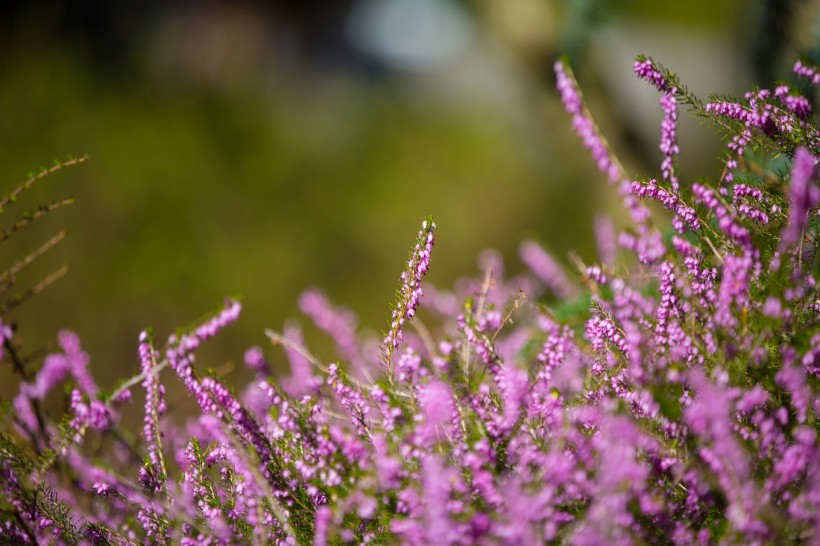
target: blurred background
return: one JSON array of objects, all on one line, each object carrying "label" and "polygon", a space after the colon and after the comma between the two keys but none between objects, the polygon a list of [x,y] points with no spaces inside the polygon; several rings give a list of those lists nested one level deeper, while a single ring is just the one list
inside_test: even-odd
[{"label": "blurred background", "polygon": [[[593,216],[600,211],[622,219],[617,200],[573,134],[553,87],[552,62],[568,54],[598,122],[631,174],[655,176],[661,158],[657,148],[661,115],[657,92],[631,75],[632,57],[644,52],[679,74],[695,93],[741,93],[753,85],[789,79],[789,69],[798,54],[817,57],[818,2],[788,0],[691,0],[685,3],[650,0],[465,0],[147,1],[139,2],[7,0],[0,4],[0,188],[3,193],[44,164],[88,153],[89,162],[48,177],[2,214],[7,225],[41,203],[73,195],[77,204],[49,215],[2,244],[2,269],[65,227],[68,238],[19,277],[22,291],[66,263],[68,274],[10,315],[29,354],[49,343],[64,326],[79,332],[103,387],[135,372],[138,331],[152,325],[159,339],[220,305],[226,296],[242,295],[243,319],[203,352],[202,361],[238,376],[245,347],[267,344],[262,332],[298,315],[297,298],[304,288],[320,286],[331,300],[355,310],[363,328],[382,331],[407,252],[424,217],[433,214],[439,227],[429,280],[442,287],[477,271],[476,257],[485,248],[499,249],[512,272],[522,269],[516,250],[522,238],[536,238],[562,259],[574,248],[585,261],[594,261]],[[720,140],[682,112],[682,181],[718,173]],[[5,368],[0,373],[4,396],[17,389]],[[283,364],[281,352],[265,348],[270,359]]]}]

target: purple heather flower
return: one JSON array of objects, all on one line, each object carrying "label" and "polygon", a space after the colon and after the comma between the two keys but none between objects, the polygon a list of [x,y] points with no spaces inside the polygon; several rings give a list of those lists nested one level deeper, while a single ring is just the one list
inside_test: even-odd
[{"label": "purple heather flower", "polygon": [[613,184],[622,178],[620,166],[612,157],[604,141],[591,118],[585,112],[580,92],[566,65],[562,61],[558,61],[553,65],[557,80],[556,86],[561,96],[564,107],[573,117],[573,127],[581,139],[585,147],[591,151],[593,158],[601,172],[605,173]]},{"label": "purple heather flower", "polygon": [[191,394],[196,398],[201,405],[204,401],[199,382],[193,370],[194,357],[193,352],[200,346],[202,342],[214,336],[228,325],[238,320],[241,309],[241,305],[238,301],[228,300],[223,308],[217,315],[198,326],[193,332],[183,334],[178,340],[174,335],[169,340],[169,346],[166,352],[166,357],[172,370],[176,373]]},{"label": "purple heather flower", "polygon": [[51,354],[46,357],[40,370],[35,377],[33,384],[25,384],[21,385],[21,393],[32,399],[43,399],[54,387],[58,383],[63,380],[69,371],[69,364],[68,360],[63,354]]},{"label": "purple heather flower", "polygon": [[493,309],[492,310],[488,310],[479,317],[477,323],[477,331],[482,332],[493,334],[501,329],[503,318],[500,311]]},{"label": "purple heather flower", "polygon": [[714,113],[716,115],[731,118],[746,123],[751,115],[748,109],[739,103],[726,101],[714,101],[706,104],[705,108],[706,112]]},{"label": "purple heather flower", "polygon": [[270,374],[269,366],[265,359],[264,354],[261,348],[255,345],[246,351],[243,359],[247,367],[265,376]]},{"label": "purple heather flower", "polygon": [[803,356],[801,361],[806,372],[816,377],[820,377],[820,333],[815,333],[810,340],[809,348]]},{"label": "purple heather flower", "polygon": [[667,261],[660,264],[658,268],[658,273],[660,280],[659,290],[660,294],[660,301],[656,311],[656,325],[654,331],[656,343],[661,351],[665,347],[671,347],[674,341],[681,342],[676,333],[680,333],[685,339],[686,335],[680,330],[678,320],[683,314],[681,308],[680,297],[676,291],[676,276],[673,264]]},{"label": "purple heather flower", "polygon": [[731,403],[729,394],[722,388],[714,384],[699,371],[694,371],[689,374],[689,378],[697,394],[697,399],[684,410],[684,419],[691,432],[699,436],[699,456],[715,474],[721,487],[729,502],[727,516],[730,522],[741,532],[748,533],[750,538],[759,537],[767,532],[762,521],[757,519],[760,504],[763,500],[750,476],[749,459],[735,438],[729,418]]},{"label": "purple heather flower", "polygon": [[395,366],[396,377],[398,381],[410,384],[415,384],[420,376],[426,375],[426,369],[422,368],[422,358],[417,352],[408,347],[408,348],[400,353]]},{"label": "purple heather flower", "polygon": [[[630,347],[623,334],[609,317],[599,313],[592,316],[586,323],[586,332],[585,336],[590,342],[596,354],[601,355],[605,354],[606,343],[611,343],[625,355],[630,355]],[[598,372],[602,371],[598,362],[593,368],[593,372]]]},{"label": "purple heather flower", "polygon": [[70,410],[75,416],[68,425],[75,432],[72,438],[75,443],[80,442],[87,428],[100,431],[108,429],[112,424],[113,417],[110,409],[102,402],[98,400],[91,400],[87,403],[82,393],[78,389],[74,389],[71,394]]},{"label": "purple heather flower", "polygon": [[31,400],[33,400],[21,391],[14,399],[12,404],[17,418],[29,432],[33,432],[37,430],[38,426],[38,420]]},{"label": "purple heather flower", "polygon": [[820,85],[820,72],[814,66],[809,66],[798,60],[793,67],[793,72],[797,75],[801,77],[807,78],[813,85],[818,86]]},{"label": "purple heather flower", "polygon": [[617,240],[614,227],[611,219],[605,215],[599,214],[595,216],[594,228],[600,262],[605,265],[610,266],[614,265],[617,251]]},{"label": "purple heather flower", "polygon": [[[314,373],[313,365],[304,354],[292,346],[285,345],[284,349],[289,361],[291,369],[291,375],[282,379],[282,386],[286,392],[295,398],[298,399],[315,391],[316,387],[320,384]],[[288,341],[299,346],[304,344],[301,330],[296,322],[286,324],[283,334],[283,337]]]},{"label": "purple heather flower", "polygon": [[79,338],[76,333],[66,330],[61,330],[58,335],[58,341],[66,356],[69,368],[79,388],[89,397],[94,398],[97,396],[97,387],[88,369],[88,365],[90,360],[88,354],[83,351],[80,344]]},{"label": "purple heather flower", "polygon": [[503,258],[499,252],[495,250],[489,249],[481,252],[478,259],[479,271],[489,271],[493,279],[498,282],[504,278],[505,272],[505,268]]},{"label": "purple heather flower", "polygon": [[[137,504],[144,504],[146,500],[143,495],[129,484],[116,477],[113,473],[93,462],[85,456],[75,447],[66,449],[65,461],[77,476],[76,486],[86,491],[91,491],[100,496],[114,496],[125,497],[129,502]],[[67,498],[72,498],[69,493]]]},{"label": "purple heather flower", "polygon": [[466,341],[475,351],[482,363],[486,365],[491,374],[495,375],[498,370],[498,366],[499,358],[492,343],[488,337],[471,326],[464,315],[459,315],[455,318],[458,329],[461,333]]},{"label": "purple heather flower", "polygon": [[674,171],[674,164],[675,158],[680,152],[676,136],[678,116],[677,103],[675,96],[677,88],[673,87],[667,91],[660,99],[660,104],[664,112],[664,118],[661,128],[661,139],[659,147],[664,156],[661,168],[664,179],[670,182],[673,191],[677,193],[679,189],[679,183]]},{"label": "purple heather flower", "polygon": [[[803,131],[810,146],[815,147],[820,144],[820,136],[806,121],[811,109],[807,99],[788,94],[788,87],[782,85],[775,90],[774,96],[786,109],[778,107],[770,99],[772,95],[770,91],[763,89],[745,94],[747,106],[732,102],[716,101],[706,104],[706,111],[722,116],[738,120],[744,125],[744,130],[733,136],[728,146],[731,153],[723,181],[733,182],[732,170],[738,167],[737,158],[741,155],[756,129],[769,138],[782,140],[783,136],[789,134],[798,127]],[[725,188],[720,189],[725,193]]]},{"label": "purple heather flower", "polygon": [[407,264],[407,268],[401,275],[402,285],[399,292],[399,298],[392,313],[390,329],[382,343],[382,352],[385,364],[388,370],[392,370],[392,360],[393,354],[403,340],[403,329],[405,321],[413,318],[421,300],[422,294],[421,281],[429,269],[430,258],[434,242],[435,223],[425,219],[418,234],[416,245]]},{"label": "purple heather flower", "polygon": [[787,109],[794,113],[799,118],[804,120],[809,118],[812,112],[811,103],[805,97],[797,95],[790,94],[788,86],[782,85],[775,89],[775,95]]},{"label": "purple heather flower", "polygon": [[722,271],[722,278],[718,293],[714,318],[716,325],[731,328],[738,326],[738,319],[734,309],[741,310],[749,305],[750,275],[753,264],[751,258],[747,255],[740,256],[726,255],[724,259],[724,265]]},{"label": "purple heather flower", "polygon": [[6,341],[10,341],[13,336],[13,332],[10,326],[6,324],[0,319],[0,359],[2,359],[4,355],[4,348]]},{"label": "purple heather flower", "polygon": [[369,430],[369,425],[366,420],[366,416],[369,411],[370,407],[364,396],[356,387],[349,384],[344,377],[337,364],[333,364],[329,367],[328,382],[340,405],[346,410],[352,419],[358,434],[363,437],[367,437]]},{"label": "purple heather flower", "polygon": [[501,379],[501,387],[503,402],[503,413],[500,417],[498,426],[498,430],[501,435],[505,435],[509,433],[518,422],[521,416],[521,411],[526,405],[526,401],[530,386],[527,373],[509,364],[502,368]]},{"label": "purple heather flower", "polygon": [[571,541],[575,544],[631,544],[628,531],[634,520],[628,505],[632,497],[643,497],[648,468],[637,461],[638,450],[647,443],[639,430],[628,418],[621,416],[608,416],[600,426],[600,433],[594,438],[606,466],[607,471],[598,473],[595,496],[589,508],[586,524],[580,527]]},{"label": "purple heather flower", "polygon": [[655,65],[651,59],[636,60],[633,65],[633,71],[638,77],[647,81],[656,87],[660,91],[667,91],[668,85],[663,75]]},{"label": "purple heather flower", "polygon": [[660,258],[665,250],[661,241],[661,234],[656,230],[648,229],[647,223],[650,217],[649,211],[632,195],[631,184],[624,176],[620,166],[611,155],[595,124],[584,109],[580,92],[566,65],[559,60],[554,66],[557,80],[556,86],[561,96],[565,109],[573,116],[573,127],[582,140],[585,147],[591,151],[600,171],[606,174],[610,182],[617,185],[626,207],[637,228],[637,236],[622,237],[620,241],[623,247],[635,251],[642,263],[651,263]]},{"label": "purple heather flower", "polygon": [[811,390],[807,384],[807,380],[805,372],[796,362],[796,356],[791,348],[784,349],[783,361],[780,368],[776,375],[776,381],[789,395],[796,414],[797,422],[802,424],[806,421],[812,397]]},{"label": "purple heather flower", "polygon": [[264,474],[269,478],[267,468],[273,457],[270,445],[257,424],[248,412],[221,382],[211,377],[206,377],[201,382],[201,394],[197,399],[204,413],[214,415],[223,419],[235,429],[242,440],[253,446],[262,464]]},{"label": "purple heather flower", "polygon": [[718,220],[718,227],[729,237],[734,240],[745,253],[749,255],[754,255],[756,253],[751,242],[751,237],[749,231],[744,227],[737,223],[733,216],[720,201],[712,189],[697,183],[692,185],[692,192],[696,201],[702,204],[712,211]]},{"label": "purple heather flower", "polygon": [[743,394],[736,404],[736,410],[742,414],[747,414],[760,407],[761,407],[769,401],[770,397],[767,391],[759,385],[758,385]]},{"label": "purple heather flower", "polygon": [[781,318],[782,304],[779,298],[769,296],[765,301],[763,305],[761,310],[764,315],[771,318]]},{"label": "purple heather flower", "polygon": [[552,292],[557,297],[563,299],[569,299],[577,297],[579,292],[576,286],[572,284],[559,264],[554,260],[550,254],[534,241],[528,240],[520,244],[519,253],[522,260],[529,268]]},{"label": "purple heather flower", "polygon": [[662,258],[666,250],[662,240],[662,234],[656,230],[650,230],[640,223],[637,236],[630,233],[622,232],[619,236],[619,244],[622,248],[630,250],[636,253],[640,262],[648,265],[653,263]]},{"label": "purple heather flower", "polygon": [[745,184],[738,183],[734,185],[732,189],[735,207],[739,214],[749,218],[762,224],[767,224],[769,221],[769,215],[760,207],[767,205],[768,201],[758,188],[753,188]]},{"label": "purple heather flower", "polygon": [[455,409],[455,405],[450,387],[446,383],[436,380],[432,380],[423,389],[419,398],[424,418],[419,427],[419,436],[422,442],[427,444],[432,443],[445,437],[444,431],[450,428],[445,425],[452,422]]},{"label": "purple heather flower", "polygon": [[606,284],[607,279],[601,268],[598,266],[588,266],[585,271],[584,277],[600,285]]},{"label": "purple heather flower", "polygon": [[377,406],[382,416],[382,428],[389,433],[395,430],[397,421],[402,418],[403,412],[400,407],[392,406],[388,397],[382,388],[378,384],[372,386],[370,390],[370,397]]},{"label": "purple heather flower", "polygon": [[803,231],[807,224],[807,217],[810,209],[820,204],[820,188],[817,184],[817,161],[810,151],[804,148],[798,148],[795,155],[791,173],[789,191],[789,221],[781,235],[781,252],[785,251],[786,247],[795,243],[801,238]]},{"label": "purple heather flower", "polygon": [[[211,415],[203,415],[198,419],[201,425],[208,433],[211,439],[218,442],[218,450],[214,452],[216,457],[231,467],[236,474],[241,478],[242,483],[235,486],[235,492],[244,497],[261,496],[265,494],[263,487],[258,481],[256,474],[252,470],[252,466],[247,456],[233,447],[233,442],[223,427],[223,423],[218,417]],[[247,501],[246,497],[243,501]]]},{"label": "purple heather flower", "polygon": [[331,508],[328,506],[321,506],[316,511],[314,527],[314,546],[327,546],[329,537],[329,531],[333,516]]},{"label": "purple heather flower", "polygon": [[[671,191],[660,186],[655,179],[644,182],[640,182],[636,181],[632,183],[632,190],[635,195],[642,198],[647,197],[660,201],[666,208],[676,214],[674,225],[679,232],[683,232],[686,226],[693,231],[698,231],[700,228],[700,222],[694,210],[683,202],[675,189]],[[677,186],[677,182],[674,182],[673,187]]]},{"label": "purple heather flower", "polygon": [[356,330],[358,323],[358,319],[352,311],[344,307],[334,308],[322,292],[316,289],[304,291],[299,299],[299,307],[302,312],[313,319],[314,323],[332,338],[341,357],[349,362],[356,371],[365,366],[360,353]]},{"label": "purple heather flower", "polygon": [[422,461],[422,476],[421,485],[423,494],[425,543],[430,544],[455,544],[463,542],[462,531],[459,525],[450,517],[450,483],[458,477],[451,469],[446,467],[436,454],[427,454]]},{"label": "purple heather flower", "polygon": [[41,368],[35,376],[33,383],[22,383],[18,397],[15,400],[15,406],[24,412],[27,426],[34,430],[30,425],[37,422],[31,420],[33,410],[30,410],[30,403],[23,399],[43,400],[56,384],[64,380],[67,374],[71,374],[79,388],[90,398],[96,397],[97,387],[88,370],[89,359],[87,354],[82,351],[77,335],[64,329],[58,334],[58,339],[64,354],[54,353],[47,355]]},{"label": "purple heather flower", "polygon": [[374,434],[372,438],[374,463],[376,474],[380,487],[385,490],[395,490],[399,485],[399,480],[402,470],[402,465],[401,461],[391,456],[389,452],[388,442],[384,435]]},{"label": "purple heather flower", "polygon": [[140,481],[149,491],[157,492],[166,487],[166,474],[162,452],[162,434],[159,424],[159,419],[167,410],[164,397],[165,389],[155,372],[157,354],[153,348],[147,332],[143,331],[140,335],[138,351],[141,365],[141,371],[145,376],[142,385],[146,390],[145,414],[143,428],[143,433],[147,446],[149,458],[147,463],[140,473]]}]

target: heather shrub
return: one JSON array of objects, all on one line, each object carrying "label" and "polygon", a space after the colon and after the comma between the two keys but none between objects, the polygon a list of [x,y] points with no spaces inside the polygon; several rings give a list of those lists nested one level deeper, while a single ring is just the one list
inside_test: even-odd
[{"label": "heather shrub", "polygon": [[[1,438],[2,540],[15,543],[210,544],[255,543],[570,544],[763,544],[820,543],[820,455],[817,442],[820,345],[817,245],[819,196],[817,156],[820,143],[809,100],[785,85],[748,92],[743,99],[712,97],[705,104],[650,58],[638,57],[634,72],[660,91],[662,160],[658,176],[634,179],[626,175],[585,108],[575,80],[565,62],[555,64],[558,90],[575,128],[601,170],[622,196],[632,224],[619,234],[603,217],[596,224],[600,260],[588,265],[575,256],[569,269],[533,240],[522,243],[519,254],[528,271],[511,277],[495,252],[480,256],[480,273],[446,290],[423,284],[433,251],[435,223],[424,220],[402,274],[388,327],[380,340],[358,333],[355,315],[312,288],[299,297],[300,310],[334,342],[339,360],[326,362],[312,355],[296,322],[266,336],[275,348],[250,348],[243,359],[257,377],[245,387],[226,386],[217,374],[197,368],[195,358],[201,344],[238,319],[241,304],[229,300],[219,312],[158,342],[149,331],[139,335],[137,357],[141,372],[111,392],[100,391],[88,371],[89,358],[70,330],[58,334],[59,351],[36,360],[36,374],[22,364],[13,331],[2,326],[3,358],[21,373],[20,393],[5,408]],[[680,104],[710,123],[726,140],[723,174],[717,180],[679,181],[676,129]],[[202,412],[183,423],[170,417],[163,384],[180,380]],[[143,402],[146,415],[141,433],[121,427],[119,411],[132,398]],[[68,410],[62,417],[45,413],[41,401],[60,384],[66,389]],[[269,361],[273,350],[284,350],[292,369],[288,377],[273,377]],[[820,82],[817,69],[797,62],[794,72],[816,87]]]}]

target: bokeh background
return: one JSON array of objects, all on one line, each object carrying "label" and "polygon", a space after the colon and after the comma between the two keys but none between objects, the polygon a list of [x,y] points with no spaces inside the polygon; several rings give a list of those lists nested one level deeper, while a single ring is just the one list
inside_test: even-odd
[{"label": "bokeh background", "polygon": [[[383,329],[403,263],[422,218],[432,213],[440,227],[429,280],[442,287],[477,271],[476,258],[486,247],[500,250],[512,271],[521,269],[516,250],[522,238],[536,238],[562,259],[573,248],[587,261],[595,259],[592,219],[600,211],[621,218],[617,201],[575,137],[553,89],[552,62],[564,53],[570,57],[594,114],[628,169],[636,175],[657,173],[660,111],[656,91],[631,76],[633,55],[644,52],[674,71],[697,93],[741,93],[756,81],[765,86],[787,76],[797,54],[817,55],[818,2],[788,0],[618,0],[442,0],[178,1],[108,2],[101,0],[0,2],[0,189],[4,192],[44,164],[88,153],[89,162],[46,178],[0,216],[7,225],[37,205],[71,195],[77,204],[49,215],[2,244],[2,269],[64,227],[68,238],[19,277],[18,293],[66,263],[69,274],[2,320],[15,323],[28,354],[43,348],[65,326],[78,331],[104,387],[137,371],[136,347],[139,330],[152,325],[159,339],[220,305],[226,296],[242,295],[244,318],[203,352],[205,364],[239,376],[244,348],[266,344],[263,328],[281,329],[287,318],[298,316],[297,297],[306,287],[320,286],[333,301],[351,307],[364,328]],[[716,174],[720,141],[708,129],[682,115],[683,180]],[[4,396],[16,390],[8,370],[0,371]],[[281,364],[285,357],[268,349],[269,358]]]}]

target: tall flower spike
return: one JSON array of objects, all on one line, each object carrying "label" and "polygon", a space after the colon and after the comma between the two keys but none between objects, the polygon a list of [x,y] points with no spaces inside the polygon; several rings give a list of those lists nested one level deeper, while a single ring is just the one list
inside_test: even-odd
[{"label": "tall flower spike", "polygon": [[664,155],[664,159],[661,165],[662,174],[664,179],[670,182],[673,191],[677,192],[679,188],[678,180],[674,170],[674,161],[679,152],[676,133],[677,128],[678,112],[676,96],[677,87],[670,86],[663,74],[650,59],[639,58],[633,65],[633,70],[638,77],[647,81],[664,93],[660,100],[660,105],[664,113],[664,117],[661,127],[661,138],[659,148]]},{"label": "tall flower spike", "polygon": [[797,148],[792,167],[789,189],[789,222],[782,232],[780,252],[784,252],[788,246],[793,244],[799,240],[806,225],[809,209],[820,204],[820,187],[816,184],[818,170],[816,164],[816,159],[811,152],[804,148]]},{"label": "tall flower spike", "polygon": [[162,435],[159,425],[159,419],[167,410],[164,397],[165,389],[160,383],[155,371],[157,355],[154,349],[148,332],[144,331],[140,334],[138,351],[141,367],[141,371],[145,378],[142,385],[146,390],[145,415],[144,419],[143,432],[147,446],[149,460],[140,471],[140,481],[145,488],[152,492],[157,492],[166,488],[167,473],[162,451]]},{"label": "tall flower spike", "polygon": [[392,358],[395,351],[403,339],[403,328],[406,321],[414,317],[422,296],[421,280],[428,271],[431,253],[434,243],[434,232],[436,224],[429,218],[422,223],[422,227],[418,234],[417,242],[409,258],[406,269],[401,275],[402,284],[398,292],[396,302],[393,309],[390,328],[383,341],[381,348],[384,363],[388,371],[388,375],[392,382]]},{"label": "tall flower spike", "polygon": [[650,212],[632,193],[632,186],[619,162],[610,152],[605,140],[591,117],[584,107],[581,93],[568,66],[563,61],[557,61],[554,66],[556,77],[556,86],[561,96],[564,107],[572,116],[573,128],[582,140],[585,147],[589,149],[600,171],[607,175],[610,182],[616,185],[626,207],[635,225],[637,236],[623,234],[619,241],[622,247],[635,251],[642,263],[650,263],[656,261],[663,253],[665,249],[662,243],[660,233],[649,226]]},{"label": "tall flower spike", "polygon": [[357,370],[364,367],[365,363],[361,356],[356,330],[358,319],[352,311],[344,307],[334,307],[324,294],[319,289],[311,289],[302,293],[299,299],[299,309],[313,320],[316,326],[328,334],[333,340],[341,357],[350,363]]},{"label": "tall flower spike", "polygon": [[238,319],[241,309],[241,305],[238,301],[228,300],[222,310],[209,320],[201,324],[192,332],[183,334],[178,340],[174,335],[170,340],[166,355],[170,366],[179,377],[192,395],[199,399],[201,393],[201,389],[193,369],[193,352],[200,346],[202,342],[214,336],[225,327]]},{"label": "tall flower spike", "polygon": [[557,61],[554,66],[556,77],[556,86],[561,96],[562,102],[566,110],[573,118],[573,128],[581,138],[585,147],[589,149],[600,171],[606,174],[611,182],[615,183],[623,178],[621,168],[618,162],[614,159],[594,122],[584,109],[582,96],[566,64],[561,61]]},{"label": "tall flower spike", "polygon": [[679,183],[675,173],[674,164],[675,158],[680,152],[676,136],[678,115],[677,102],[675,95],[677,88],[674,87],[669,90],[661,97],[660,102],[662,108],[664,112],[664,119],[662,123],[662,127],[661,140],[659,148],[664,155],[664,159],[661,165],[661,169],[663,177],[670,182],[673,190],[677,192],[679,188]]}]

